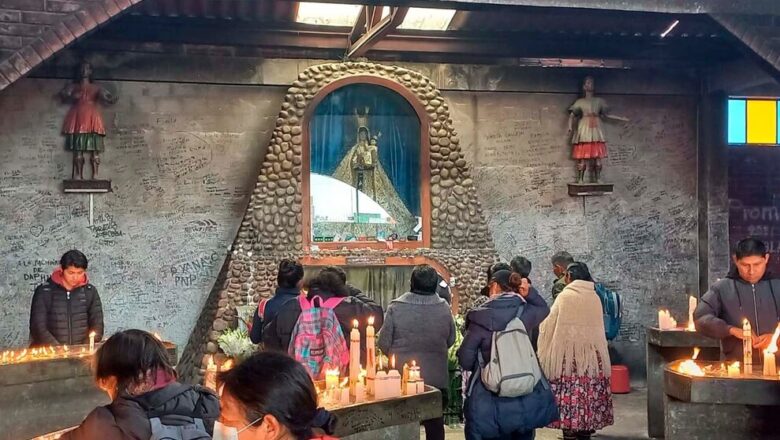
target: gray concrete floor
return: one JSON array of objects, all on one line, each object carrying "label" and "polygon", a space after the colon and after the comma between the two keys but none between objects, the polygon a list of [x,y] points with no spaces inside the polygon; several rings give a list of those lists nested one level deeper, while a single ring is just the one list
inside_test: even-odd
[{"label": "gray concrete floor", "polygon": [[[624,440],[647,439],[646,389],[633,389],[631,393],[623,395],[613,395],[615,424],[597,433],[593,438],[600,440]],[[563,437],[560,430],[540,429],[536,431],[536,440],[557,440]],[[463,427],[448,427],[446,440],[464,440]],[[424,430],[421,439],[425,439]]]}]

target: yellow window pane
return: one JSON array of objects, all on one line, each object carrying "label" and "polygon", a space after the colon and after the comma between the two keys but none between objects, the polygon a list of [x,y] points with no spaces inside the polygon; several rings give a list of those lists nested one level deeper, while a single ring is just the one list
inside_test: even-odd
[{"label": "yellow window pane", "polygon": [[747,100],[747,143],[752,144],[775,144],[777,141],[777,106],[776,101],[768,100]]}]

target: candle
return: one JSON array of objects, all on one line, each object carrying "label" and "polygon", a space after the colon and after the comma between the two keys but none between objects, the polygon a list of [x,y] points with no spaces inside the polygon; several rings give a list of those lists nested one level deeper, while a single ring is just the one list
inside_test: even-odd
[{"label": "candle", "polygon": [[697,298],[691,295],[689,298],[689,315],[688,313],[689,318],[687,330],[690,331],[696,331],[694,320],[694,312],[697,306]]},{"label": "candle", "polygon": [[375,384],[374,388],[375,392],[374,399],[379,400],[384,399],[388,397],[387,385],[387,381],[388,377],[386,372],[380,370],[377,374],[375,378]]},{"label": "candle", "polygon": [[[402,380],[401,384],[402,388],[402,394],[406,395],[409,394],[407,391],[407,387],[409,383],[410,379],[409,374],[410,370],[408,364],[405,363],[403,366]],[[416,387],[416,383],[414,386]]]},{"label": "candle", "polygon": [[421,379],[421,376],[420,367],[416,365],[416,361],[412,361],[412,366],[410,369],[410,373],[411,379],[417,381]]},{"label": "candle", "polygon": [[659,324],[659,329],[664,330],[668,330],[673,329],[677,327],[677,323],[671,315],[668,310],[659,310],[658,314]]},{"label": "candle", "polygon": [[353,328],[350,335],[350,350],[349,373],[349,385],[350,395],[352,398],[356,398],[357,392],[357,384],[360,372],[360,333],[358,327],[358,320],[353,320]]},{"label": "candle", "polygon": [[743,323],[743,357],[744,373],[747,375],[752,374],[752,331],[751,326],[748,320],[744,318]]},{"label": "candle", "polygon": [[204,386],[212,390],[216,390],[216,385],[217,367],[214,362],[213,355],[210,355],[208,359],[207,369],[206,370],[206,374],[204,378]]},{"label": "candle", "polygon": [[420,394],[425,392],[425,387],[424,380],[420,379],[421,380],[416,381],[417,385],[417,394]]},{"label": "candle", "polygon": [[401,393],[401,376],[398,370],[393,369],[388,372],[387,377],[387,385],[388,397],[393,398],[400,397]]},{"label": "candle", "polygon": [[326,379],[326,391],[338,387],[340,379],[340,372],[338,368],[328,369],[327,368],[325,377]]},{"label": "candle", "polygon": [[776,365],[776,359],[775,354],[777,351],[777,341],[780,336],[780,323],[776,329],[768,346],[763,352],[764,357],[763,372],[764,376],[774,376],[777,374]]},{"label": "candle", "polygon": [[376,374],[376,358],[375,337],[374,318],[372,315],[368,320],[368,325],[366,329],[366,351],[367,355],[366,362],[366,371],[367,369],[366,381],[367,391],[369,395],[374,395],[374,381]]},{"label": "candle", "polygon": [[727,366],[727,373],[728,377],[739,377],[740,373],[740,364],[739,362],[735,362]]},{"label": "candle", "polygon": [[96,332],[92,330],[89,334],[89,349],[90,353],[94,353],[95,349],[95,342]]}]

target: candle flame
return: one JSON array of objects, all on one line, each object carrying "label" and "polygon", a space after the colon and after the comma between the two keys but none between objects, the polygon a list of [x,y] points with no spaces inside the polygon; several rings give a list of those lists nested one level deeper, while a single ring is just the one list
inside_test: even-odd
[{"label": "candle flame", "polygon": [[96,336],[96,332],[95,331],[91,331],[89,334],[90,339],[91,338],[94,338]]},{"label": "candle flame", "polygon": [[395,369],[396,365],[396,356],[393,354],[391,358],[391,369]]},{"label": "candle flame", "polygon": [[705,376],[705,372],[698,365],[694,360],[686,360],[679,364],[678,368],[677,368],[679,372],[692,376]]},{"label": "candle flame", "polygon": [[234,360],[230,359],[223,363],[220,370],[222,371],[226,371],[231,369],[233,366],[233,361]]},{"label": "candle flame", "polygon": [[357,329],[359,325],[359,323],[357,319],[356,319],[354,320],[353,321],[353,328]]},{"label": "candle flame", "polygon": [[692,360],[696,360],[700,352],[700,348],[698,347],[694,347],[693,356],[692,355]]},{"label": "candle flame", "polygon": [[374,317],[372,316],[371,315],[368,319],[368,325],[373,326],[374,324]]},{"label": "candle flame", "polygon": [[416,367],[416,361],[413,360],[412,363],[412,367]]}]

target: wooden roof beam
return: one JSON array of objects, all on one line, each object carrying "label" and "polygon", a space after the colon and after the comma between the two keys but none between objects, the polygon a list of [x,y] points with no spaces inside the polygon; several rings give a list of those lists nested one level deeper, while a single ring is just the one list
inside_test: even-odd
[{"label": "wooden roof beam", "polygon": [[[382,18],[373,26],[367,28],[364,34],[355,41],[351,40],[345,55],[346,58],[350,58],[362,56],[366,53],[385,36],[397,28],[404,20],[409,9],[408,7],[391,7],[390,13],[386,17]],[[376,19],[377,11],[381,18],[381,7],[376,7],[370,13],[365,15],[365,19],[370,23]],[[353,33],[355,32],[355,28],[353,28]],[[352,38],[352,32],[349,37]],[[364,10],[368,11],[365,6]]]}]

